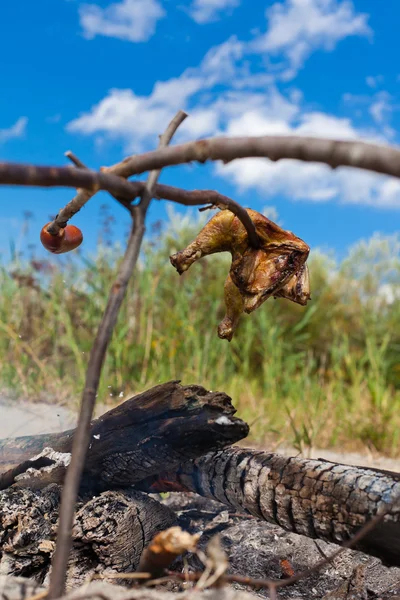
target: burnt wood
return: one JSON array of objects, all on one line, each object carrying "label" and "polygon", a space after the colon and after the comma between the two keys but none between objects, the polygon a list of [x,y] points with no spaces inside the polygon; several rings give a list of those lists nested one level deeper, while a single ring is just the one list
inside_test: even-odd
[{"label": "burnt wood", "polygon": [[141,489],[147,491],[189,491],[217,500],[239,511],[245,511],[259,518],[278,525],[286,530],[306,536],[340,544],[349,539],[378,512],[389,511],[385,518],[357,545],[357,549],[378,557],[387,565],[400,566],[400,475],[386,471],[343,465],[322,460],[310,460],[236,447],[209,453],[194,460],[185,462],[176,470],[163,473],[137,485]]},{"label": "burnt wood", "polygon": [[[247,436],[249,429],[246,423],[233,416],[236,411],[229,396],[221,392],[211,392],[198,385],[181,386],[179,381],[170,381],[146,391],[126,401],[91,423],[91,442],[86,461],[83,477],[84,486],[94,491],[126,487],[164,469],[176,468],[183,461],[232,444]],[[8,488],[30,467],[35,467],[42,460],[37,457],[47,448],[62,454],[71,452],[74,429],[61,433],[0,440],[0,469],[3,473],[0,477],[0,489]],[[46,485],[51,481],[47,472],[45,480]],[[61,482],[58,472],[56,482]]]},{"label": "burnt wood", "polygon": [[[146,494],[131,490],[123,491],[107,491],[86,501],[81,499],[78,503],[72,535],[72,549],[68,566],[68,589],[87,583],[89,577],[96,572],[111,572],[115,573],[137,570],[142,551],[151,541],[155,534],[173,525],[177,519],[175,513]],[[61,487],[54,483],[41,490],[8,488],[1,493],[0,510],[0,574],[5,575],[23,576],[41,583],[48,580],[56,538]]]}]

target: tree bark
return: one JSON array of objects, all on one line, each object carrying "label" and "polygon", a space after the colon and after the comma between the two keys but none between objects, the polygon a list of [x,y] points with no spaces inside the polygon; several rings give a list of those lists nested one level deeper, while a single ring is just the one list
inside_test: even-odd
[{"label": "tree bark", "polygon": [[290,458],[271,453],[236,447],[213,452],[182,464],[177,471],[166,472],[139,484],[139,488],[148,491],[190,491],[219,501],[240,511],[245,511],[259,518],[278,525],[291,532],[340,544],[352,537],[360,528],[376,514],[389,510],[384,520],[357,545],[357,549],[378,557],[387,565],[400,566],[400,474],[333,463],[327,461]]},{"label": "tree bark", "polygon": [[[197,385],[181,386],[178,381],[171,381],[148,390],[128,400],[92,422],[91,431],[91,443],[82,480],[84,488],[94,491],[126,487],[162,470],[177,468],[180,462],[234,443],[247,435],[248,425],[232,415],[236,412],[228,395],[218,392],[210,392]],[[41,487],[53,481],[61,484],[62,476],[59,469],[53,480],[50,473],[52,456],[44,449],[50,448],[61,456],[70,453],[74,432],[72,430],[57,434],[34,436],[0,440],[0,468],[5,471],[0,477],[0,489],[4,489],[15,483],[32,487]],[[46,474],[43,480],[43,473],[37,478],[24,476],[28,468],[38,466],[43,467],[44,457]]]}]

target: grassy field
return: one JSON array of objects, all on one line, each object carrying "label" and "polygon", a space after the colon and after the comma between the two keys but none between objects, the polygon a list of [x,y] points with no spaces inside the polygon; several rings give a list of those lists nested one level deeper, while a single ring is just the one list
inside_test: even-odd
[{"label": "grassy field", "polygon": [[[327,255],[314,251],[309,260],[312,284],[312,300],[306,308],[286,301],[269,299],[257,312],[243,318],[235,337],[230,344],[217,338],[216,328],[224,313],[223,284],[229,264],[229,256],[216,255],[202,260],[180,278],[171,266],[168,257],[192,239],[200,226],[179,217],[178,223],[152,233],[152,242],[145,244],[138,269],[131,284],[108,355],[99,392],[99,400],[113,402],[145,388],[170,379],[181,379],[183,383],[199,383],[210,389],[220,389],[231,395],[240,415],[252,425],[252,441],[273,443],[288,442],[300,450],[313,446],[377,451],[399,457],[400,411],[400,295],[393,299],[393,292],[400,289],[400,237],[375,237],[354,247],[339,266]],[[78,402],[83,385],[88,355],[121,254],[120,247],[99,243],[97,254],[88,258],[84,252],[43,261],[15,259],[12,264],[0,266],[0,387],[31,398],[52,398],[71,403]]]}]

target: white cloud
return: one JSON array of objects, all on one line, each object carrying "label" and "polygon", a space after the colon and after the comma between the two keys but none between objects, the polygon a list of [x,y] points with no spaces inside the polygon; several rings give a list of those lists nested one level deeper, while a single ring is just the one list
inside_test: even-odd
[{"label": "white cloud", "polygon": [[105,36],[133,42],[140,42],[147,41],[154,33],[157,21],[165,16],[165,11],[157,0],[123,0],[103,8],[95,4],[84,4],[79,8],[80,21],[83,31],[84,36],[88,39],[92,39],[97,35]]},{"label": "white cloud", "polygon": [[[154,144],[154,140],[178,109],[188,108],[191,100],[198,94],[202,95],[201,103],[191,104],[191,119],[186,121],[180,129],[178,138],[198,137],[213,133],[219,125],[219,114],[222,110],[222,106],[224,94],[220,94],[217,102],[212,97],[207,100],[206,95],[216,84],[232,81],[236,72],[236,61],[243,55],[243,44],[233,36],[224,43],[208,51],[198,68],[188,68],[179,78],[156,82],[152,91],[148,96],[139,96],[129,89],[122,90],[114,89],[88,112],[82,114],[67,125],[69,131],[86,135],[94,134],[122,140],[127,151],[140,151],[150,142]],[[243,104],[238,98],[244,95],[239,93],[234,97],[228,93],[224,110],[236,114],[234,105],[239,103],[242,110]]]},{"label": "white cloud", "polygon": [[230,121],[251,110],[262,110],[264,116],[272,123],[284,123],[294,117],[298,111],[298,106],[292,101],[287,99],[271,85],[267,93],[257,93],[246,90],[232,90],[222,91],[216,96],[206,89],[214,84],[214,76],[210,70],[206,73],[197,70],[197,76],[184,74],[179,78],[156,83],[149,96],[138,96],[131,90],[110,90],[107,96],[91,109],[74,120],[67,125],[68,131],[85,135],[105,136],[111,139],[121,140],[127,152],[135,152],[142,151],[156,140],[176,111],[181,108],[189,111],[190,117],[182,124],[175,138],[180,141],[221,133]]},{"label": "white cloud", "polygon": [[288,80],[293,78],[304,63],[307,57],[316,49],[333,50],[338,42],[346,37],[355,35],[366,36],[372,34],[367,22],[368,16],[364,14],[356,14],[352,2],[335,0],[286,0],[274,4],[266,10],[268,25],[267,32],[252,43],[254,51],[267,53],[267,55],[276,56],[283,60],[274,68],[281,73],[281,79]]},{"label": "white cloud", "polygon": [[197,73],[200,72],[208,79],[207,84],[209,86],[226,81],[232,82],[233,78],[238,76],[238,61],[243,57],[245,49],[245,44],[239,41],[236,36],[232,36],[223,43],[212,48],[207,52],[198,68],[191,70]]},{"label": "white cloud", "polygon": [[195,21],[200,24],[206,23],[217,20],[221,13],[226,11],[230,12],[240,4],[240,0],[194,0],[188,12]]},{"label": "white cloud", "polygon": [[[283,195],[298,200],[324,201],[337,200],[341,202],[400,208],[400,181],[381,175],[355,169],[343,168],[332,170],[326,165],[314,163],[304,163],[289,159],[273,162],[266,159],[250,158],[232,162],[227,165],[216,164],[216,172],[236,184],[241,191],[256,189],[265,196]],[[253,110],[245,113],[239,117],[231,120],[226,130],[226,135],[303,135],[348,140],[368,137],[365,132],[356,130],[349,119],[341,119],[334,116],[316,112],[312,113],[295,114],[293,119],[277,121],[276,119],[270,120],[261,110]]]},{"label": "white cloud", "polygon": [[392,113],[393,109],[391,101],[391,95],[387,92],[381,92],[376,95],[369,109],[371,115],[376,123],[381,124],[385,123],[390,117]]},{"label": "white cloud", "polygon": [[12,126],[8,128],[0,129],[0,143],[4,143],[12,139],[19,138],[23,137],[25,133],[28,120],[26,117],[20,117]]},{"label": "white cloud", "polygon": [[[367,15],[356,14],[351,2],[335,0],[286,0],[272,6],[267,13],[270,23],[265,35],[257,33],[252,42],[244,42],[233,36],[218,46],[211,48],[197,67],[187,69],[178,77],[156,83],[148,95],[138,95],[132,90],[111,90],[100,102],[67,125],[69,131],[86,135],[94,135],[97,142],[113,139],[123,143],[127,152],[138,152],[155,145],[158,135],[178,109],[188,110],[190,116],[178,131],[176,139],[180,141],[212,135],[257,135],[268,134],[316,136],[347,140],[363,138],[381,142],[389,138],[388,122],[390,99],[384,92],[360,98],[348,95],[347,101],[364,107],[364,115],[368,120],[368,128],[359,129],[350,118],[340,118],[305,106],[302,92],[294,88],[284,93],[276,87],[277,78],[288,78],[300,68],[309,54],[318,48],[329,50],[340,40],[349,35],[368,35]],[[246,159],[223,166],[219,164],[215,166],[216,174],[227,178],[241,190],[257,189],[266,196],[283,195],[296,199],[320,202],[335,201],[400,208],[400,181],[365,171],[342,168],[334,171],[321,164],[287,160],[274,163],[265,159]],[[260,59],[266,54],[277,56],[282,62],[260,70]]]},{"label": "white cloud", "polygon": [[343,94],[343,101],[353,112],[358,119],[366,120],[371,116],[373,122],[379,129],[379,134],[374,136],[384,142],[391,141],[395,138],[396,132],[391,126],[391,120],[394,112],[398,111],[400,107],[394,100],[391,94],[386,91],[381,91],[371,95],[360,95],[347,93]]},{"label": "white cloud", "polygon": [[190,117],[186,119],[180,128],[177,139],[181,138],[188,139],[197,139],[206,135],[213,135],[218,126],[218,112],[212,108],[208,109],[196,109],[190,112]]},{"label": "white cloud", "polygon": [[374,88],[378,87],[382,82],[383,84],[384,79],[383,75],[378,75],[376,76],[367,76],[366,79],[366,83],[369,87]]},{"label": "white cloud", "polygon": [[129,89],[122,90],[116,89],[110,90],[109,94],[88,112],[83,114],[68,124],[67,129],[71,132],[86,134],[103,134],[110,138],[124,140],[127,151],[138,151],[143,149],[146,144],[153,142],[155,137],[164,130],[166,125],[178,109],[185,107],[188,97],[198,91],[203,81],[199,78],[182,77],[181,79],[174,79],[164,82],[157,82],[149,96],[139,96]]}]

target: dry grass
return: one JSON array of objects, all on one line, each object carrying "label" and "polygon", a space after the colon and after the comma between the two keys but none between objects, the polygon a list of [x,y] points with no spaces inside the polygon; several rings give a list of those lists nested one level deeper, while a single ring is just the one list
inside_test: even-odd
[{"label": "dry grass", "polygon": [[[252,424],[252,439],[259,442],[284,440],[303,450],[308,446],[368,448],[394,456],[399,455],[400,412],[400,298],[387,300],[393,290],[400,289],[399,237],[376,237],[355,247],[341,264],[337,265],[327,256],[314,252],[310,260],[312,279],[312,300],[306,308],[281,300],[268,300],[258,311],[244,318],[231,345],[217,338],[216,327],[224,312],[222,288],[230,257],[214,256],[202,260],[180,279],[169,263],[168,256],[192,239],[199,226],[180,217],[178,226],[172,224],[145,245],[140,266],[123,306],[104,369],[99,397],[103,401],[118,401],[121,392],[127,395],[169,379],[180,379],[185,383],[197,382],[211,389],[222,389],[232,396],[241,416]],[[0,348],[2,359],[0,366],[0,385],[32,399],[46,397],[60,401],[77,402],[83,387],[87,357],[121,253],[120,249],[102,244],[93,258],[75,252],[73,257],[50,257],[49,262],[13,260],[13,264],[0,267]]]}]

